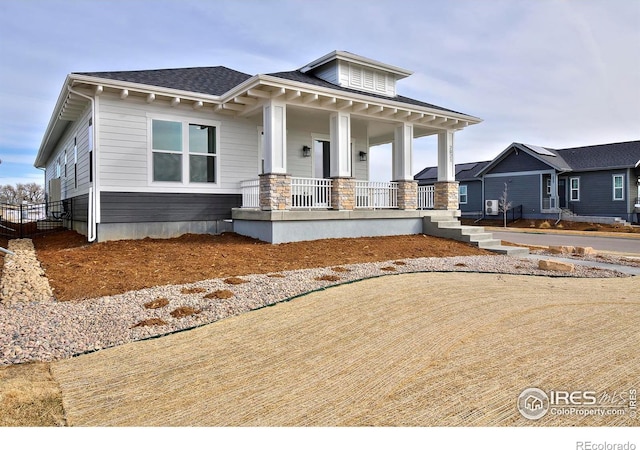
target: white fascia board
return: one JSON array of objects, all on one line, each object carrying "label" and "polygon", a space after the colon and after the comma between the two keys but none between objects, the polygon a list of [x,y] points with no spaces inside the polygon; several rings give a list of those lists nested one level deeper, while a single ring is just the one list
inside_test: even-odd
[{"label": "white fascia board", "polygon": [[315,60],[301,68],[300,70],[303,74],[334,60],[339,60],[358,64],[380,70],[393,73],[399,79],[407,77],[413,74],[413,71],[412,71],[388,64],[348,52],[335,50]]},{"label": "white fascia board", "polygon": [[258,78],[262,85],[298,90],[308,93],[334,97],[346,100],[350,100],[368,104],[372,106],[380,105],[381,106],[397,108],[414,112],[434,115],[447,118],[461,119],[472,124],[482,123],[482,119],[469,115],[411,104],[383,98],[370,96],[365,93],[359,94],[344,91],[337,89],[333,89],[267,75],[259,75]]}]

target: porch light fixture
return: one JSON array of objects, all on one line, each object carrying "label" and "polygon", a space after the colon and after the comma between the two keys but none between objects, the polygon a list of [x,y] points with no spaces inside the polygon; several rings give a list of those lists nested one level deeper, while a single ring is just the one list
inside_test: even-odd
[{"label": "porch light fixture", "polygon": [[367,161],[367,153],[363,151],[360,151],[359,153],[360,161]]},{"label": "porch light fixture", "polygon": [[311,149],[310,147],[305,145],[302,148],[303,157],[310,157],[311,155]]}]

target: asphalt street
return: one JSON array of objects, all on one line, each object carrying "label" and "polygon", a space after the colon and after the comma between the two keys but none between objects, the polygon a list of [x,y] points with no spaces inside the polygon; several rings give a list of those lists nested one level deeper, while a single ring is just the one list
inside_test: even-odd
[{"label": "asphalt street", "polygon": [[542,246],[558,246],[562,245],[569,246],[591,247],[598,251],[611,252],[615,252],[640,255],[640,238],[587,236],[581,235],[568,234],[544,233],[539,231],[533,232],[509,232],[490,230],[494,238],[518,244]]}]

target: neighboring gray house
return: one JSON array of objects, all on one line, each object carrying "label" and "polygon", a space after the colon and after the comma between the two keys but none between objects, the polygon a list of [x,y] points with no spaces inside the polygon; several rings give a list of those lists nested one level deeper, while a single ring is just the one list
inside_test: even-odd
[{"label": "neighboring gray house", "polygon": [[[397,81],[412,75],[408,70],[342,51],[334,51],[294,71],[255,75],[246,74],[222,66],[155,70],[71,73],[66,78],[35,161],[36,167],[45,169],[45,187],[49,201],[64,200],[73,227],[91,241],[150,237],[169,237],[187,233],[213,233],[230,230],[273,243],[310,239],[420,233],[423,217],[433,211],[417,209],[417,188],[411,164],[414,140],[426,136],[438,136],[439,175],[431,205],[455,215],[458,206],[449,200],[454,189],[453,139],[455,132],[480,122],[478,118],[397,94]],[[392,180],[384,183],[369,182],[369,155],[377,145],[392,143]]]},{"label": "neighboring gray house", "polygon": [[[593,221],[612,221],[615,217],[630,222],[638,222],[640,209],[640,141],[623,142],[563,149],[554,149],[514,142],[490,162],[474,163],[483,165],[471,177],[461,172],[460,186],[466,185],[466,198],[482,198],[484,216],[496,213],[496,204],[502,195],[507,182],[508,201],[515,207],[522,205],[523,218],[540,219],[559,219]],[[423,171],[415,177],[422,185]]]},{"label": "neighboring gray house", "polygon": [[[455,165],[455,178],[459,185],[459,206],[462,216],[481,216],[483,209],[482,184],[482,178],[475,175],[492,161],[479,162],[463,163]],[[413,177],[420,186],[434,186],[437,180],[437,167],[427,167]]]}]

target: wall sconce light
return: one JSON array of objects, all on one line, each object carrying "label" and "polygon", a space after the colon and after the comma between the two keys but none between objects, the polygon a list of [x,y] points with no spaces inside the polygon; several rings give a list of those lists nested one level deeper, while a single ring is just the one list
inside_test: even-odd
[{"label": "wall sconce light", "polygon": [[367,153],[363,151],[360,151],[359,153],[360,161],[367,161]]},{"label": "wall sconce light", "polygon": [[311,149],[310,147],[305,145],[302,149],[303,157],[310,157],[311,155]]}]

